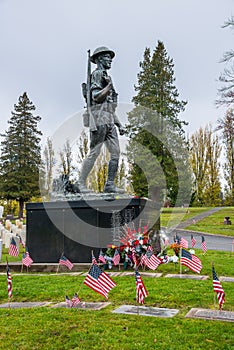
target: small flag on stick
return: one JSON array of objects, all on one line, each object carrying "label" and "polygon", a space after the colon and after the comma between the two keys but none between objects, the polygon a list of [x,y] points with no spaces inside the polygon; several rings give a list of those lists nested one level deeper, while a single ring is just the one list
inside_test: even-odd
[{"label": "small flag on stick", "polygon": [[214,266],[212,266],[213,282],[213,288],[215,293],[217,293],[217,297],[219,305],[220,312],[222,310],[222,306],[225,301],[225,294],[221,284],[219,280],[215,271]]},{"label": "small flag on stick", "polygon": [[23,254],[22,259],[22,264],[27,267],[30,267],[33,262],[32,258],[30,256],[28,251],[27,251]]},{"label": "small flag on stick", "polygon": [[73,307],[79,304],[80,302],[80,300],[77,294],[78,293],[75,293],[72,299],[72,307]]},{"label": "small flag on stick", "polygon": [[120,261],[120,255],[118,249],[116,249],[114,255],[112,259],[114,266],[118,265]]},{"label": "small flag on stick", "polygon": [[98,259],[101,263],[105,264],[106,262],[104,255],[104,252],[103,254],[102,249],[99,254],[99,258]]},{"label": "small flag on stick", "polygon": [[97,265],[98,264],[96,259],[93,253],[93,250],[92,252],[92,264],[96,264]]},{"label": "small flag on stick", "polygon": [[85,284],[90,288],[102,295],[107,299],[108,299],[108,294],[111,289],[116,286],[115,282],[103,271],[99,268],[97,264],[93,264],[86,277],[84,281],[84,285]]},{"label": "small flag on stick", "polygon": [[207,250],[206,242],[204,236],[202,236],[202,239],[201,246],[204,253],[205,254]]},{"label": "small flag on stick", "polygon": [[18,256],[19,252],[17,247],[16,242],[12,236],[11,240],[8,253],[10,254],[8,255],[14,256]]},{"label": "small flag on stick", "polygon": [[25,244],[21,236],[19,236],[19,240],[21,245],[22,245],[23,248],[25,248]]},{"label": "small flag on stick", "polygon": [[191,244],[192,248],[194,248],[196,244],[196,240],[192,234],[191,237]]},{"label": "small flag on stick", "polygon": [[8,264],[8,261],[7,263],[7,268],[6,266],[7,272],[7,277],[8,293],[8,297],[11,298],[12,298],[12,280],[11,275],[10,268]]},{"label": "small flag on stick", "polygon": [[188,242],[185,238],[181,237],[180,242],[181,247],[186,248],[184,249],[188,249]]},{"label": "small flag on stick", "polygon": [[135,270],[136,286],[136,299],[138,303],[143,304],[144,304],[144,300],[148,295],[148,291],[146,289],[143,281],[138,270]]},{"label": "small flag on stick", "polygon": [[142,264],[146,265],[149,269],[154,270],[163,262],[149,249],[151,248],[148,248],[146,254],[143,255],[141,259]]},{"label": "small flag on stick", "polygon": [[70,270],[73,268],[74,264],[68,259],[63,255],[62,255],[59,261],[59,265],[63,265],[67,267],[68,267],[69,271]]},{"label": "small flag on stick", "polygon": [[72,302],[68,296],[66,294],[65,301],[68,307],[72,307]]},{"label": "small flag on stick", "polygon": [[181,251],[181,255],[180,260],[181,265],[185,265],[186,266],[191,270],[195,272],[200,273],[201,269],[202,269],[202,265],[200,259],[196,256],[190,253],[184,249],[182,247]]}]

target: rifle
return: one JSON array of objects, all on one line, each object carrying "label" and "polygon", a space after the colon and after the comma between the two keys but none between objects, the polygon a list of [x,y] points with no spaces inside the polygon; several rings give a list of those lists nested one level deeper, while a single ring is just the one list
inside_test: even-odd
[{"label": "rifle", "polygon": [[90,50],[88,50],[88,58],[87,75],[86,92],[87,111],[89,118],[89,123],[90,131],[95,131],[97,130],[94,118],[92,113],[91,106],[91,90],[90,92],[91,84],[91,65],[90,54]]}]

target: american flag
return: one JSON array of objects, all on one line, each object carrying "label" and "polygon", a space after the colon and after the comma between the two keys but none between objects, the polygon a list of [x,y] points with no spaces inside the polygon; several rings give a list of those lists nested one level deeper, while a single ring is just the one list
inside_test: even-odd
[{"label": "american flag", "polygon": [[174,237],[174,241],[176,244],[180,244],[180,237],[176,234]]},{"label": "american flag", "polygon": [[194,248],[196,243],[196,239],[192,236],[194,235],[191,235],[191,244],[192,248]]},{"label": "american flag", "polygon": [[96,264],[97,265],[98,264],[96,259],[92,251],[92,264]]},{"label": "american flag", "polygon": [[25,244],[21,236],[19,236],[20,244],[21,244],[23,248],[25,248]]},{"label": "american flag", "polygon": [[30,267],[33,262],[32,258],[30,256],[28,251],[27,251],[23,254],[22,259],[22,264],[26,266],[26,267]]},{"label": "american flag", "polygon": [[187,266],[189,269],[195,272],[200,273],[201,269],[202,269],[202,265],[200,259],[196,256],[183,249],[181,251],[181,260],[180,258],[181,265]]},{"label": "american flag", "polygon": [[112,259],[113,263],[115,266],[119,264],[120,260],[120,255],[118,249],[116,249],[114,255]]},{"label": "american flag", "polygon": [[7,263],[7,276],[8,292],[8,297],[11,298],[12,296],[12,280],[9,266],[8,265]]},{"label": "american flag", "polygon": [[108,299],[108,294],[111,289],[116,286],[115,282],[103,271],[95,264],[93,264],[84,281],[84,285],[85,284],[90,288],[102,295],[107,299]]},{"label": "american flag", "polygon": [[217,293],[217,297],[219,305],[220,310],[222,310],[222,306],[225,301],[225,294],[220,282],[215,271],[214,266],[212,268],[213,280],[213,284],[214,292]]},{"label": "american flag", "polygon": [[73,307],[79,304],[80,302],[80,300],[77,294],[78,293],[75,293],[71,301],[72,301],[72,307]]},{"label": "american flag", "polygon": [[66,294],[65,301],[68,307],[72,307],[72,302],[68,296]]},{"label": "american flag", "polygon": [[206,253],[207,249],[206,242],[204,236],[202,236],[202,240],[201,245],[203,252]]},{"label": "american flag", "polygon": [[146,265],[149,269],[154,270],[161,264],[161,259],[159,259],[155,254],[151,253],[153,252],[149,249],[148,248],[146,254],[143,255],[141,259],[141,262]]},{"label": "american flag", "polygon": [[59,265],[63,265],[67,267],[68,267],[69,271],[70,270],[74,267],[74,264],[68,259],[63,255],[61,257],[60,256]]},{"label": "american flag", "polygon": [[135,247],[134,249],[133,247],[132,252],[132,260],[135,265],[139,264],[138,263],[136,255]]},{"label": "american flag", "polygon": [[105,264],[106,264],[106,261],[104,255],[102,251],[100,251],[98,260],[102,263]]},{"label": "american flag", "polygon": [[13,237],[12,236],[11,240],[8,253],[10,254],[8,255],[14,256],[18,256],[19,252],[15,241]]},{"label": "american flag", "polygon": [[142,279],[138,271],[136,270],[135,269],[136,286],[136,299],[138,303],[144,304],[144,298],[148,296],[148,291],[146,289]]},{"label": "american flag", "polygon": [[181,247],[186,248],[184,249],[188,249],[188,242],[185,238],[181,237],[180,242]]}]

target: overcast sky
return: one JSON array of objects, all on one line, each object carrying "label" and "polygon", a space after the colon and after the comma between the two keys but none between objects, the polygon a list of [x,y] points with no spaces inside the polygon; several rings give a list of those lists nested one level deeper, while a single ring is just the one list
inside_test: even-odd
[{"label": "overcast sky", "polygon": [[35,112],[43,118],[39,126],[45,136],[49,136],[70,116],[83,109],[84,103],[81,91],[81,83],[86,80],[87,50],[93,51],[97,46],[104,45],[114,50],[116,55],[110,72],[121,103],[130,103],[134,92],[134,87],[145,47],[149,47],[154,51],[158,40],[163,41],[168,54],[173,59],[176,79],[175,84],[180,94],[180,98],[188,101],[185,112],[179,116],[189,122],[188,132],[192,132],[210,122],[215,124],[217,118],[223,116],[225,110],[216,108],[214,102],[217,96],[217,90],[220,85],[217,80],[225,66],[220,61],[224,52],[233,48],[233,33],[230,28],[222,29],[224,22],[234,14],[234,0],[125,0],[113,1],[101,0],[97,1],[63,0],[0,0],[0,34],[1,38],[0,77],[0,132],[4,132],[18,97],[25,91],[37,108]]}]

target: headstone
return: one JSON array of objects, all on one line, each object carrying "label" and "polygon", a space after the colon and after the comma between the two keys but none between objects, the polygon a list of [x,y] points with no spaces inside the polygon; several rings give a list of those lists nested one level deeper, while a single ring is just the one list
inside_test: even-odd
[{"label": "headstone", "polygon": [[5,248],[9,248],[12,235],[9,231],[6,231],[5,234]]},{"label": "headstone", "polygon": [[93,310],[101,310],[101,309],[106,307],[111,304],[109,303],[111,302],[81,302],[75,306],[73,307],[69,307],[66,302],[61,302],[51,306],[54,308],[68,308],[72,309],[77,308],[75,309]]},{"label": "headstone", "polygon": [[162,275],[162,273],[156,273],[146,272],[142,271],[140,274],[142,275],[140,276],[155,278],[161,277]]},{"label": "headstone", "polygon": [[12,225],[10,220],[8,219],[6,219],[5,223],[5,227],[9,232],[11,229],[11,225]]},{"label": "headstone", "polygon": [[222,310],[222,311],[217,310],[203,309],[196,308],[192,308],[186,315],[186,317],[191,318],[199,318],[208,320],[212,320],[225,321],[234,322],[234,312],[230,311],[226,311]]},{"label": "headstone", "polygon": [[2,239],[0,239],[0,262],[2,259],[2,247],[3,243]]},{"label": "headstone", "polygon": [[194,275],[178,274],[168,274],[164,277],[171,278],[179,278],[186,279],[201,280],[205,280],[209,278],[208,276],[202,275]]},{"label": "headstone", "polygon": [[220,281],[229,282],[234,282],[234,277],[220,276],[219,279]]},{"label": "headstone", "polygon": [[129,314],[136,315],[149,316],[167,318],[173,317],[180,311],[176,309],[163,308],[149,307],[143,306],[123,305],[117,309],[111,312],[114,312],[112,313]]},{"label": "headstone", "polygon": [[50,302],[12,302],[8,303],[0,304],[0,308],[13,308],[11,309],[20,308],[26,308],[39,307],[46,306],[50,304]]},{"label": "headstone", "polygon": [[227,225],[231,225],[232,223],[230,219],[230,217],[225,217],[224,220],[224,224]]},{"label": "headstone", "polygon": [[4,207],[2,206],[0,206],[0,219],[3,217]]}]

